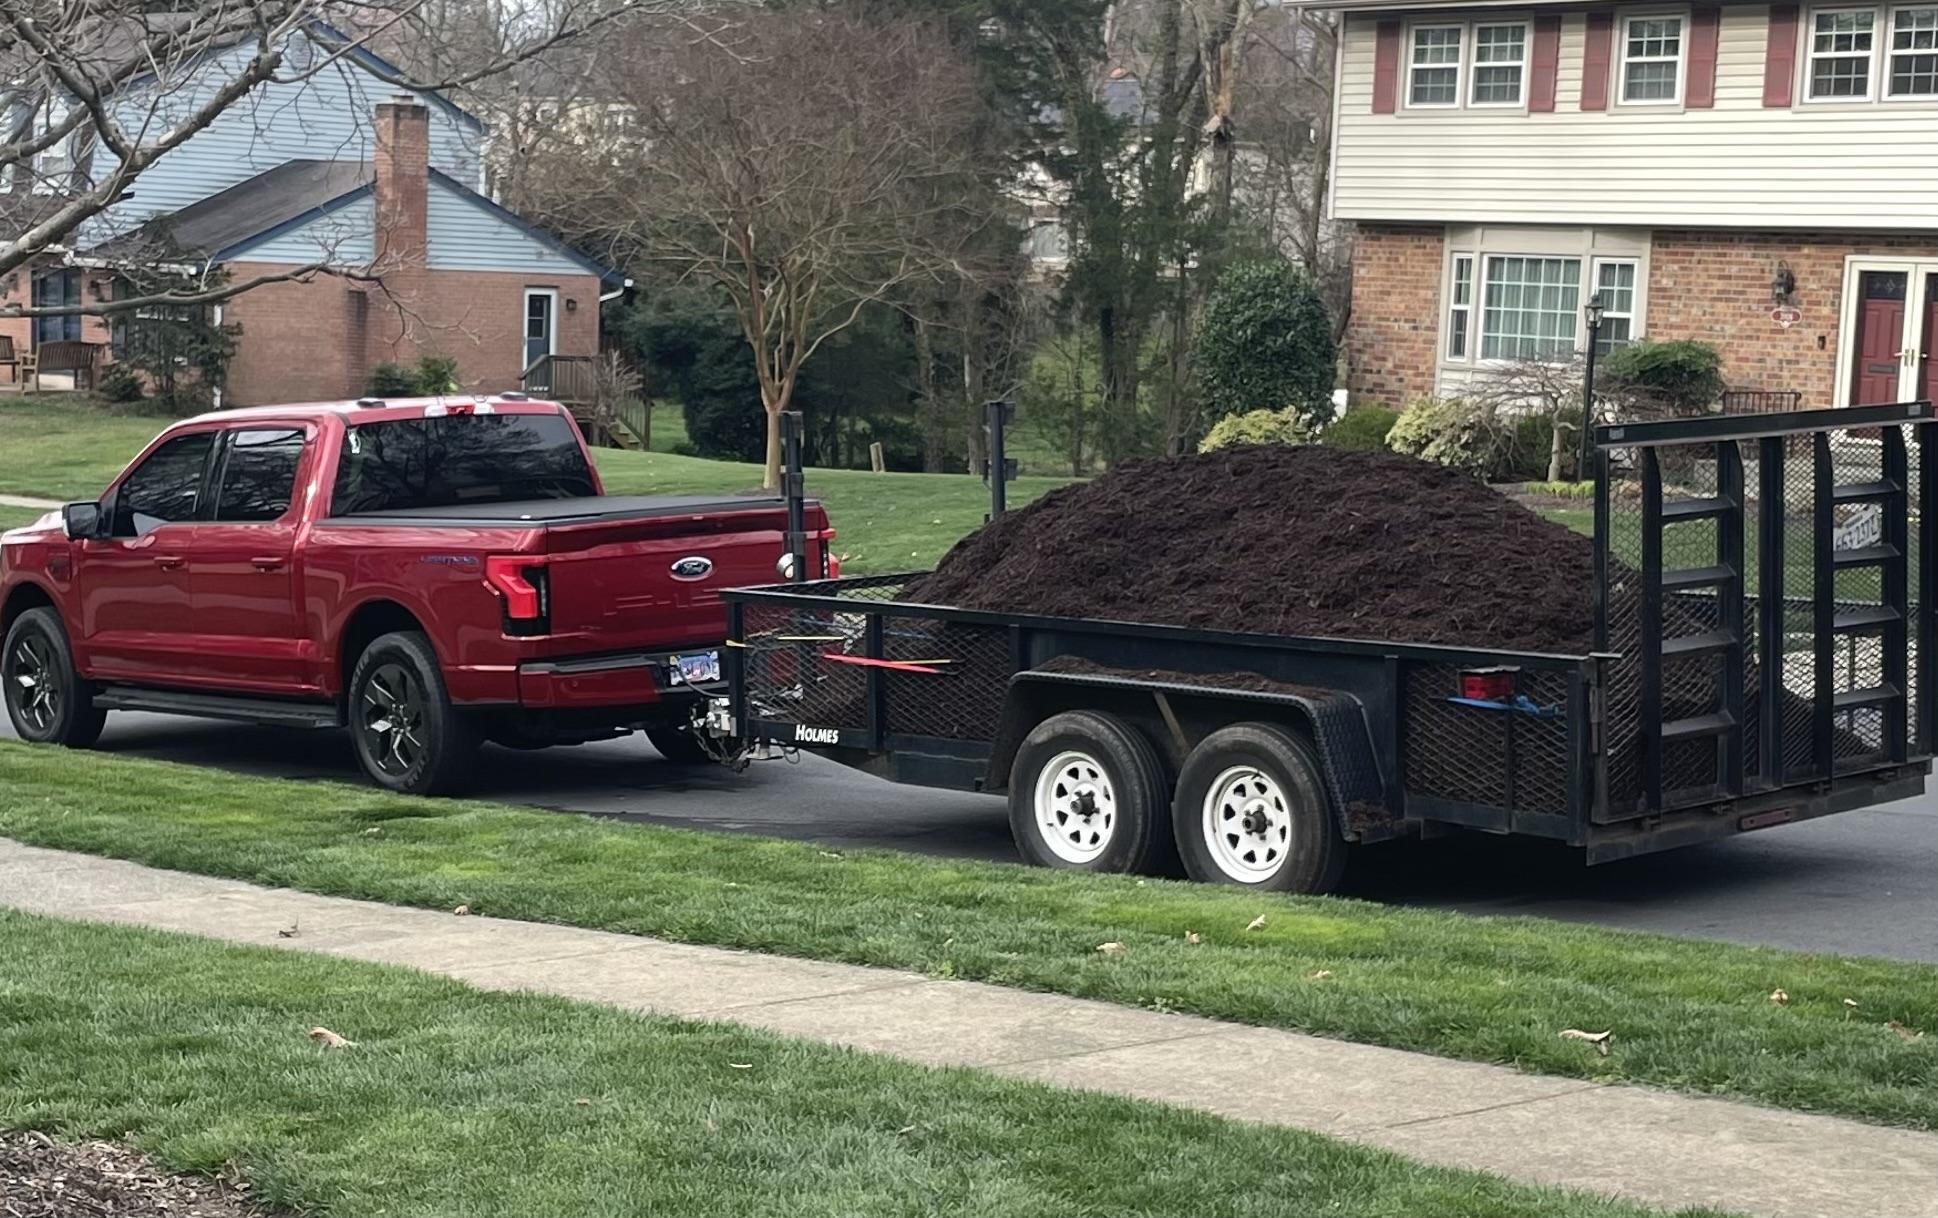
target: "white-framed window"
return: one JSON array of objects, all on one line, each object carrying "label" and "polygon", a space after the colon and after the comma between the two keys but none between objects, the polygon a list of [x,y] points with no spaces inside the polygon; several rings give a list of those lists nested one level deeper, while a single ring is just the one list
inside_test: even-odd
[{"label": "white-framed window", "polygon": [[1468,358],[1471,346],[1474,257],[1470,254],[1455,254],[1452,259],[1449,292],[1449,303],[1447,325],[1447,357],[1452,360],[1464,360]]},{"label": "white-framed window", "polygon": [[1469,104],[1476,106],[1518,106],[1523,102],[1529,50],[1529,25],[1524,22],[1475,23],[1472,40],[1473,52]]},{"label": "white-framed window", "polygon": [[1465,27],[1460,25],[1416,25],[1410,30],[1407,105],[1416,108],[1453,107],[1460,102],[1460,76]]},{"label": "white-framed window", "polygon": [[1485,259],[1479,356],[1484,360],[1547,359],[1562,356],[1574,349],[1580,316],[1582,263],[1581,258],[1510,255],[1489,255]]},{"label": "white-framed window", "polygon": [[1686,50],[1685,23],[1683,16],[1655,14],[1626,17],[1622,24],[1619,97],[1622,103],[1634,105],[1671,105],[1679,103],[1682,97],[1683,61]]},{"label": "white-framed window", "polygon": [[1938,5],[1894,8],[1890,15],[1890,38],[1886,71],[1886,95],[1893,98],[1923,98],[1938,97]]},{"label": "white-framed window", "polygon": [[1599,295],[1604,310],[1597,343],[1597,354],[1604,355],[1619,347],[1627,345],[1635,338],[1638,261],[1631,259],[1598,259],[1595,263],[1593,293]]},{"label": "white-framed window", "polygon": [[1805,99],[1811,101],[1866,101],[1872,97],[1872,82],[1879,14],[1875,8],[1833,8],[1812,10],[1805,59]]}]

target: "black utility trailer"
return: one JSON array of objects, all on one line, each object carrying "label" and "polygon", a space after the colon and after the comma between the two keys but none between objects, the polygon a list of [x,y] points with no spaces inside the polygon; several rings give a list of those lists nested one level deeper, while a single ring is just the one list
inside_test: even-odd
[{"label": "black utility trailer", "polygon": [[1024,857],[1048,865],[1124,871],[1164,865],[1174,849],[1192,877],[1282,890],[1323,891],[1337,881],[1348,845],[1462,828],[1556,838],[1601,862],[1914,796],[1929,772],[1935,724],[1933,530],[1938,527],[1938,455],[1929,402],[1776,415],[1722,416],[1599,427],[1595,444],[1596,651],[1577,656],[1347,639],[1278,637],[963,609],[898,601],[906,575],[839,579],[728,592],[730,728],[749,747],[807,748],[903,783],[1009,793],[1012,827]]}]

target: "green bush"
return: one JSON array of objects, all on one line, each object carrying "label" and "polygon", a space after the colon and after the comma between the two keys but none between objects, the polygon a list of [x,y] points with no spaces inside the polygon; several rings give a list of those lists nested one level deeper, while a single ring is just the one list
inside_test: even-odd
[{"label": "green bush", "polygon": [[96,389],[103,398],[110,402],[125,403],[140,401],[145,395],[145,386],[138,372],[126,364],[117,362],[109,364],[102,370],[98,378]]},{"label": "green bush", "polygon": [[1466,471],[1489,482],[1515,481],[1546,477],[1554,432],[1553,419],[1545,414],[1506,416],[1467,399],[1426,398],[1409,405],[1387,435],[1387,443],[1394,451]]},{"label": "green bush", "polygon": [[1725,388],[1719,351],[1713,346],[1693,339],[1661,342],[1643,341],[1616,349],[1604,360],[1602,390],[1612,396],[1629,398],[1643,410],[1659,410],[1677,417],[1704,413],[1719,400]]},{"label": "green bush", "polygon": [[1196,356],[1206,419],[1265,410],[1294,409],[1316,428],[1332,420],[1337,356],[1330,319],[1322,298],[1308,276],[1287,261],[1276,259],[1239,263],[1223,273],[1212,290],[1198,332]]},{"label": "green bush", "polygon": [[1382,407],[1372,406],[1360,406],[1352,409],[1325,429],[1319,439],[1326,445],[1354,451],[1378,451],[1386,448],[1389,434],[1400,417],[1399,412]]},{"label": "green bush", "polygon": [[1263,410],[1228,416],[1218,421],[1198,446],[1201,453],[1234,446],[1270,444],[1292,445],[1310,443],[1313,438],[1311,429],[1299,412],[1292,409],[1274,411]]},{"label": "green bush", "polygon": [[426,396],[439,396],[457,392],[460,386],[457,378],[458,362],[455,358],[441,355],[425,355],[417,362],[414,379],[415,393]]},{"label": "green bush", "polygon": [[417,390],[417,382],[414,374],[395,363],[386,361],[371,368],[367,387],[370,395],[379,398],[405,397],[414,395]]}]

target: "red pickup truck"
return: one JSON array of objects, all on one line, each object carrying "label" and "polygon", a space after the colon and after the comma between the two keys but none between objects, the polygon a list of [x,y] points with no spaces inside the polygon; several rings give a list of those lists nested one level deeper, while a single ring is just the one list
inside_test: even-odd
[{"label": "red pickup truck", "polygon": [[[779,497],[606,497],[575,421],[558,405],[511,396],[268,407],[215,413],[170,426],[92,503],[75,503],[31,526],[0,535],[0,684],[15,731],[25,740],[88,747],[99,737],[108,710],[143,710],[303,727],[349,727],[362,765],[378,784],[404,793],[436,793],[457,788],[480,741],[524,748],[586,742],[642,729],[662,755],[681,762],[706,756],[691,719],[718,681],[726,622],[720,588],[773,581],[785,549],[787,506]],[[827,516],[811,501],[804,514],[807,570],[829,571]]]}]

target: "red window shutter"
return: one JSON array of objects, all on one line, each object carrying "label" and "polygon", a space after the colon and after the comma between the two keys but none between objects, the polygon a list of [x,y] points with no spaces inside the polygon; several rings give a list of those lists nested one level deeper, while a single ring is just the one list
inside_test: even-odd
[{"label": "red window shutter", "polygon": [[1720,9],[1715,7],[1696,7],[1691,14],[1687,77],[1684,102],[1687,108],[1712,108],[1714,104],[1716,71],[1720,20]]},{"label": "red window shutter", "polygon": [[1592,12],[1587,15],[1580,108],[1585,111],[1601,111],[1607,108],[1613,25],[1613,14],[1609,12]]},{"label": "red window shutter", "polygon": [[1402,26],[1400,20],[1381,20],[1378,25],[1376,38],[1372,109],[1374,114],[1393,114],[1396,110],[1399,81]]},{"label": "red window shutter", "polygon": [[1529,112],[1547,113],[1555,110],[1561,24],[1561,17],[1557,14],[1538,15],[1534,20],[1531,59],[1531,78],[1529,92]]},{"label": "red window shutter", "polygon": [[1792,106],[1797,51],[1799,7],[1795,5],[1773,5],[1770,9],[1763,96],[1763,106],[1783,108]]}]

